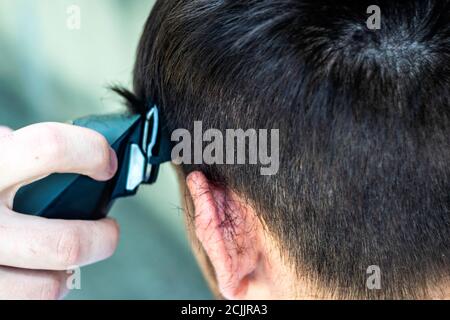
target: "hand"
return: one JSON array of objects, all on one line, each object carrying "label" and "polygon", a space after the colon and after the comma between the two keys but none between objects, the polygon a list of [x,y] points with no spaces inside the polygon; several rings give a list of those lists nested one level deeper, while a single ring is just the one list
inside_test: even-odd
[{"label": "hand", "polygon": [[86,175],[100,181],[107,181],[113,177],[117,169],[117,157],[103,136],[91,130],[70,125],[51,123],[31,125],[15,132],[0,126],[0,299],[61,299],[68,291],[66,283],[69,276],[66,269],[86,265],[111,257],[116,248],[119,236],[119,228],[114,220],[108,219],[93,222],[52,220],[20,214],[12,211],[14,195],[23,186],[54,173],[74,173]]}]

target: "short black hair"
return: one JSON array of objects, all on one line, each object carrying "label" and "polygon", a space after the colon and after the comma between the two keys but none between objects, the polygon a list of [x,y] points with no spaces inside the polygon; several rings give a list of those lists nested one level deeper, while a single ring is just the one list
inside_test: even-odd
[{"label": "short black hair", "polygon": [[[134,93],[125,94],[139,112],[149,100],[154,101],[163,109],[169,130],[180,128],[192,129],[194,121],[202,121],[205,127],[224,130],[228,128],[255,128],[280,129],[280,170],[276,176],[261,176],[257,166],[183,165],[185,174],[197,169],[204,172],[211,181],[226,185],[247,198],[279,241],[283,252],[294,264],[298,271],[337,296],[355,298],[399,298],[424,296],[427,288],[450,276],[450,251],[450,2],[446,0],[376,1],[382,12],[380,31],[367,28],[367,9],[374,1],[294,0],[158,0],[145,27],[138,51],[134,75]],[[369,290],[366,286],[367,268],[373,264],[381,268],[382,290]]]}]

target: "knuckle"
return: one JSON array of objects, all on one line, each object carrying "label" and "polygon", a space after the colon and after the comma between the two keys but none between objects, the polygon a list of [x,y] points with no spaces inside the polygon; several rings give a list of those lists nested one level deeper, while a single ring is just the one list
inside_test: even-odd
[{"label": "knuckle", "polygon": [[39,133],[35,136],[36,141],[33,145],[39,153],[49,158],[59,158],[65,154],[65,145],[64,138],[61,132],[56,124],[47,123],[39,125]]},{"label": "knuckle", "polygon": [[59,236],[57,240],[57,244],[56,248],[55,259],[58,265],[59,265],[64,269],[75,265],[79,263],[81,252],[81,232],[79,228],[75,227],[71,227],[71,228],[64,230]]}]

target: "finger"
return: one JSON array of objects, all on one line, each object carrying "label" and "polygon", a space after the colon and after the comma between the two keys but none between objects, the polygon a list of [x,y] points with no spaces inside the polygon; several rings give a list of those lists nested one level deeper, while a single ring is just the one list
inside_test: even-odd
[{"label": "finger", "polygon": [[106,259],[113,254],[117,246],[119,238],[119,229],[117,223],[111,219],[106,219],[98,221],[74,221],[52,220],[31,216],[21,215],[8,211],[0,214],[0,265],[25,269],[44,270],[66,270],[75,266],[81,266],[91,264]]},{"label": "finger", "polygon": [[13,130],[9,128],[4,126],[0,126],[0,137],[7,135],[13,132]]},{"label": "finger", "polygon": [[51,123],[43,123],[30,126],[0,138],[0,149],[3,153],[0,157],[0,190],[5,190],[20,184],[24,184],[53,173],[74,173],[86,175],[98,180],[108,180],[113,177],[117,168],[117,159],[115,154],[104,137],[92,130],[71,125]]},{"label": "finger", "polygon": [[71,275],[65,272],[39,271],[27,270],[4,267],[0,267],[0,300],[53,300],[62,299],[69,291],[67,284],[67,279]]}]

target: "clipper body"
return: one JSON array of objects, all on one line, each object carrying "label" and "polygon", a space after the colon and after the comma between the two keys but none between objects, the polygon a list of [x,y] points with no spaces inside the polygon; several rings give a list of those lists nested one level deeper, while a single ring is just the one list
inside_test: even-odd
[{"label": "clipper body", "polygon": [[141,184],[150,184],[156,181],[160,164],[170,160],[168,153],[167,141],[161,142],[165,137],[161,133],[158,107],[153,107],[146,116],[132,115],[112,115],[88,117],[74,121],[73,124],[95,130],[104,136],[115,151],[118,158],[118,171],[112,179],[106,182],[98,182],[88,177],[74,174],[55,174],[20,189],[16,195],[13,209],[17,212],[53,219],[78,220],[96,220],[106,217],[116,199],[129,196],[135,195]]}]

